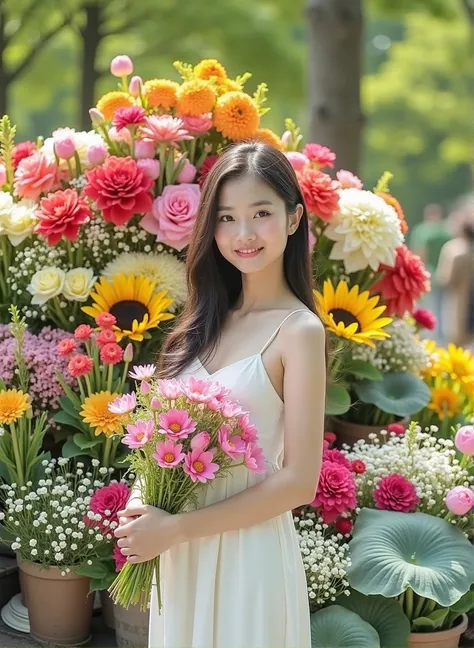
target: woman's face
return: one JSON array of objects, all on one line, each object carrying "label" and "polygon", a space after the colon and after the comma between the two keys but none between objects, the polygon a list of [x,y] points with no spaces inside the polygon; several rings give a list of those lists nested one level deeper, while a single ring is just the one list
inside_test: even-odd
[{"label": "woman's face", "polygon": [[284,202],[274,190],[260,180],[247,175],[240,178],[228,180],[223,184],[219,195],[215,236],[216,243],[223,257],[243,273],[259,272],[279,259],[282,259],[288,238],[297,229],[303,210],[302,206],[298,205],[296,212],[288,216]]}]

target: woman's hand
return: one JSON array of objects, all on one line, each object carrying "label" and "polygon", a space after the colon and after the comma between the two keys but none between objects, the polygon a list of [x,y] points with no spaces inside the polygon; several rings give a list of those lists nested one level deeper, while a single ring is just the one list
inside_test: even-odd
[{"label": "woman's hand", "polygon": [[134,564],[146,562],[155,558],[179,542],[177,517],[155,507],[135,502],[130,502],[124,511],[117,512],[121,523],[114,533],[118,539],[117,543],[129,563]]}]

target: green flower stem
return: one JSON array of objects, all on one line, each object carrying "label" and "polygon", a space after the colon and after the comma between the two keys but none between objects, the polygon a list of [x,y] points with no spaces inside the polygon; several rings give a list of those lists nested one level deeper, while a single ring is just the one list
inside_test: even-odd
[{"label": "green flower stem", "polygon": [[166,166],[166,142],[164,145],[163,143],[159,145],[159,153],[160,171],[160,175],[158,179],[158,195],[162,195],[161,194],[163,190],[165,174]]},{"label": "green flower stem", "polygon": [[105,443],[103,445],[103,455],[101,465],[108,468],[110,464],[110,455],[112,447],[112,438],[110,437],[106,437]]},{"label": "green flower stem", "polygon": [[405,593],[405,613],[408,619],[411,621],[413,620],[414,594],[413,590],[409,587],[408,587]]},{"label": "green flower stem", "polygon": [[77,379],[77,381],[81,397],[83,403],[86,397],[86,396],[80,375]]},{"label": "green flower stem", "polygon": [[107,389],[110,393],[112,391],[113,371],[113,365],[111,364],[110,363],[108,367],[107,384]]},{"label": "green flower stem", "polygon": [[417,600],[413,616],[414,620],[420,617],[422,609],[426,600],[426,598],[422,596],[419,595],[415,595]]},{"label": "green flower stem", "polygon": [[405,592],[403,592],[399,595],[398,600],[398,601],[402,609],[403,611],[404,609],[404,604],[405,596]]},{"label": "green flower stem", "polygon": [[119,392],[123,394],[123,389],[127,375],[128,368],[130,363],[129,362],[125,362],[124,364],[124,368],[122,374],[119,385]]},{"label": "green flower stem", "polygon": [[89,396],[94,392],[92,388],[90,380],[89,375],[86,375],[85,378],[86,383],[87,387],[88,393],[87,395]]},{"label": "green flower stem", "polygon": [[58,297],[57,296],[50,300],[49,306],[54,312],[58,318],[65,330],[69,329],[70,324],[66,318],[61,308]]},{"label": "green flower stem", "polygon": [[10,425],[11,434],[13,450],[14,454],[18,478],[19,486],[25,486],[25,480],[24,469],[18,441],[17,431],[14,421]]}]

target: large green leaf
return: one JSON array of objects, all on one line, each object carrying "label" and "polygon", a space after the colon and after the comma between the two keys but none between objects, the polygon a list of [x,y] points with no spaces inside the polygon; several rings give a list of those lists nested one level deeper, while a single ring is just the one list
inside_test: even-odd
[{"label": "large green leaf", "polygon": [[355,383],[353,387],[360,400],[365,403],[374,405],[384,412],[402,417],[409,416],[423,409],[430,401],[430,391],[426,384],[419,378],[411,374],[391,372],[384,374],[383,379],[379,381],[372,381],[366,380]]},{"label": "large green leaf", "polygon": [[379,595],[375,596],[367,596],[355,590],[351,590],[350,596],[341,595],[337,600],[336,604],[340,605],[356,613],[376,630],[379,636],[381,648],[399,648],[407,644],[410,631],[410,623],[397,600],[393,599],[389,599]]},{"label": "large green leaf", "polygon": [[370,362],[357,359],[349,359],[344,366],[345,372],[359,379],[367,379],[373,381],[378,381],[383,379],[383,373]]},{"label": "large green leaf", "polygon": [[311,648],[380,648],[380,643],[377,631],[354,612],[338,605],[331,606],[311,614]]},{"label": "large green leaf", "polygon": [[474,580],[474,548],[461,531],[443,519],[422,513],[405,513],[367,509],[363,509],[358,516],[350,545],[351,564],[348,570],[348,580],[353,588],[366,595],[380,594],[389,598],[398,596],[409,587],[419,595],[435,601],[445,608],[458,601],[469,589]]},{"label": "large green leaf", "polygon": [[62,448],[62,456],[66,458],[72,458],[88,454],[82,449],[77,446],[74,442],[72,438],[69,438],[64,444]]},{"label": "large green leaf", "polygon": [[94,437],[92,440],[85,435],[80,433],[75,433],[73,436],[73,440],[76,446],[83,450],[87,450],[94,447],[102,442],[100,437]]},{"label": "large green leaf", "polygon": [[327,390],[326,407],[326,416],[335,416],[344,414],[350,409],[351,402],[349,393],[346,388],[341,385],[335,384],[330,384]]}]

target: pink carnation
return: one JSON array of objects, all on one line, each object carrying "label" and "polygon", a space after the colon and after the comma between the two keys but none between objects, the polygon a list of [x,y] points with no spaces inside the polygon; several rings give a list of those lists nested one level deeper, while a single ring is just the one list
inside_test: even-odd
[{"label": "pink carnation", "polygon": [[381,479],[373,493],[375,504],[378,509],[399,511],[407,513],[415,511],[419,500],[414,484],[407,479],[402,474],[394,473]]},{"label": "pink carnation", "polygon": [[192,135],[197,136],[202,135],[206,133],[211,129],[213,125],[212,118],[212,113],[205,113],[198,115],[194,116],[186,115],[182,115],[181,118],[183,122],[184,128]]},{"label": "pink carnation", "polygon": [[58,170],[54,161],[50,161],[39,152],[34,152],[27,157],[21,159],[15,172],[14,185],[14,191],[15,195],[21,198],[29,198],[36,201],[42,193],[48,192],[58,183]]},{"label": "pink carnation", "polygon": [[170,115],[152,115],[144,119],[144,125],[141,129],[141,133],[144,140],[156,143],[167,143],[175,146],[178,141],[195,139],[189,133],[185,127],[182,119],[174,117]]},{"label": "pink carnation", "polygon": [[142,124],[146,115],[146,111],[142,107],[136,106],[131,106],[117,109],[114,114],[112,124],[118,131],[129,126],[136,126]]},{"label": "pink carnation", "polygon": [[[129,487],[124,483],[120,482],[118,483],[112,483],[97,490],[93,495],[90,502],[90,509],[93,513],[101,515],[101,520],[97,525],[104,531],[110,532],[110,522],[118,525],[119,521],[117,513],[126,507],[130,494]],[[108,519],[109,525],[104,526],[103,521]]]},{"label": "pink carnation", "polygon": [[323,463],[316,495],[314,500],[311,505],[316,508],[320,507],[322,516],[325,523],[330,524],[336,520],[342,514],[352,510],[356,507],[357,502],[356,497],[356,485],[352,471],[341,464],[327,461]]},{"label": "pink carnation", "polygon": [[309,159],[312,166],[319,168],[328,167],[333,168],[336,158],[336,154],[332,150],[325,146],[315,143],[307,143],[303,150],[303,154]]}]

